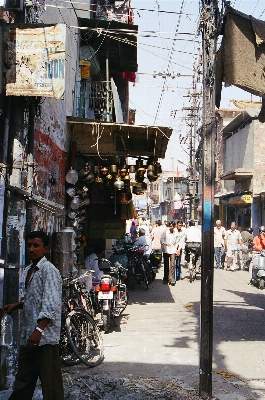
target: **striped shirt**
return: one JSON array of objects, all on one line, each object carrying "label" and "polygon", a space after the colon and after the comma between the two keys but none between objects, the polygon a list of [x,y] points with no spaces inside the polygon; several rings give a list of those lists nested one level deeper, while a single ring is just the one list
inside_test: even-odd
[{"label": "striped shirt", "polygon": [[28,272],[32,265],[32,264],[25,268],[24,293],[24,301],[22,322],[21,345],[25,347],[29,337],[35,329],[40,319],[47,318],[51,320],[46,327],[40,341],[40,345],[51,344],[58,344],[60,338],[61,316],[61,306],[62,280],[58,269],[44,257],[37,263],[26,288],[25,283]]}]

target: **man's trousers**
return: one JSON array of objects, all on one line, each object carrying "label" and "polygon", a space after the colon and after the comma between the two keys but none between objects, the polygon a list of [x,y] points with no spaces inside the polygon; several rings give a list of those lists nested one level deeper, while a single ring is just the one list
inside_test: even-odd
[{"label": "man's trousers", "polygon": [[9,400],[31,400],[33,396],[38,377],[40,379],[42,388],[43,400],[64,400],[64,393],[62,375],[59,354],[59,345],[44,345],[31,349],[24,346],[20,347],[18,362],[18,371],[15,379],[13,392],[9,398]]}]

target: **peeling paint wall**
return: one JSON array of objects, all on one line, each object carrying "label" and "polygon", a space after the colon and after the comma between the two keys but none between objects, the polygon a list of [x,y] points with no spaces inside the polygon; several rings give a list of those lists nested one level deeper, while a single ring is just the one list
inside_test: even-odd
[{"label": "peeling paint wall", "polygon": [[64,205],[65,187],[65,181],[66,167],[67,153],[60,148],[50,136],[35,129],[34,136],[35,136],[34,151],[35,166],[34,171],[34,177],[33,192],[49,200]]}]

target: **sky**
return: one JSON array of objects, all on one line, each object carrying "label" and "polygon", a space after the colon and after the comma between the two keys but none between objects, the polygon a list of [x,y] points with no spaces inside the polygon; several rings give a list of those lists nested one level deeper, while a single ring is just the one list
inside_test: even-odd
[{"label": "sky", "polygon": [[[191,133],[191,124],[190,111],[182,108],[191,108],[194,104],[191,95],[193,93],[201,93],[200,73],[202,68],[199,66],[201,53],[201,34],[198,30],[201,2],[200,0],[148,0],[144,2],[139,0],[132,0],[132,6],[134,10],[134,24],[138,25],[138,74],[135,86],[130,82],[130,108],[136,109],[136,124],[145,125],[169,126],[173,128],[173,133],[168,146],[165,159],[162,163],[164,170],[182,170],[187,167],[177,161],[189,162],[188,149],[185,139]],[[231,6],[237,10],[265,21],[265,0],[231,0]],[[221,107],[234,107],[230,100],[235,99],[256,100],[260,99],[246,92],[233,86],[228,88],[223,88],[222,95]],[[198,108],[202,106],[201,97],[198,96]],[[219,0],[219,8],[223,3]]]}]

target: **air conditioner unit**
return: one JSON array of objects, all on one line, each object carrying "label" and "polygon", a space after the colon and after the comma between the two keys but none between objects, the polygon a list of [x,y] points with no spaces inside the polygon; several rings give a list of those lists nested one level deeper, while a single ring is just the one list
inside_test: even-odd
[{"label": "air conditioner unit", "polygon": [[10,10],[17,10],[21,11],[23,10],[23,6],[24,0],[0,0],[0,7],[1,9]]}]

